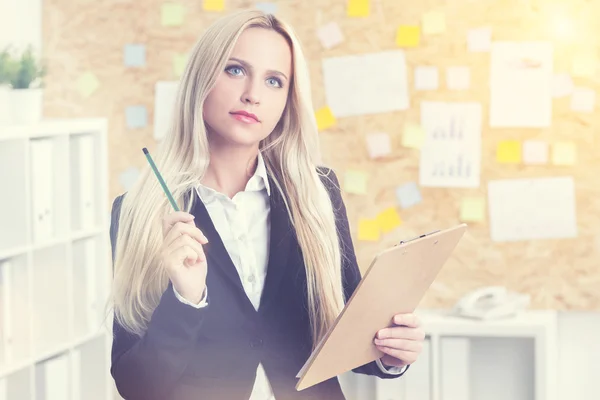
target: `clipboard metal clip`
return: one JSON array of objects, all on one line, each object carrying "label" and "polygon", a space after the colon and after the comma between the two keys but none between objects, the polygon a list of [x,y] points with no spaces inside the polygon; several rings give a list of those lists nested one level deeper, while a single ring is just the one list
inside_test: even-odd
[{"label": "clipboard metal clip", "polygon": [[432,235],[436,233],[440,232],[440,230],[436,230],[431,232],[417,236],[407,240],[402,240],[395,246],[399,245],[413,241],[419,239]]}]

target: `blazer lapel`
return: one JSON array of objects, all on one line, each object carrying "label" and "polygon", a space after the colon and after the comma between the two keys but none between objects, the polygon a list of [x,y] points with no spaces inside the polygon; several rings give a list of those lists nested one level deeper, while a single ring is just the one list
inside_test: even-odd
[{"label": "blazer lapel", "polygon": [[212,268],[217,267],[227,278],[240,293],[251,310],[256,311],[245,293],[242,283],[237,270],[223,243],[221,238],[212,221],[204,204],[194,189],[193,195],[195,202],[191,212],[195,217],[195,224],[203,233],[208,238],[208,243],[202,246],[208,260],[212,260],[213,264],[209,262],[208,268]]},{"label": "blazer lapel", "polygon": [[269,181],[271,189],[270,204],[270,217],[271,223],[270,234],[269,255],[266,278],[261,298],[259,310],[264,310],[265,306],[277,300],[277,293],[280,288],[280,282],[286,272],[289,273],[287,262],[289,256],[290,248],[294,236],[293,229],[283,198],[269,175]]}]

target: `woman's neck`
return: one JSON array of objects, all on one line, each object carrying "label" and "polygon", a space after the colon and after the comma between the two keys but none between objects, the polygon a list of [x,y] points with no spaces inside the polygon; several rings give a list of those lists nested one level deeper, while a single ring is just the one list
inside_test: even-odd
[{"label": "woman's neck", "polygon": [[211,148],[209,165],[201,183],[206,186],[215,190],[231,198],[239,192],[244,190],[250,178],[255,172],[257,164],[258,148],[241,148],[230,147],[228,148]]}]

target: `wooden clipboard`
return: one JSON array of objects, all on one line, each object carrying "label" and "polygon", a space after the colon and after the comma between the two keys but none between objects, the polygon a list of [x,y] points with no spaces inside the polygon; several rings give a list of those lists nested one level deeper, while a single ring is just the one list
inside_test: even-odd
[{"label": "wooden clipboard", "polygon": [[413,312],[466,231],[466,224],[461,224],[452,228],[423,235],[403,242],[376,255],[353,294],[329,331],[318,345],[297,375],[298,381],[295,389],[299,391],[382,357],[384,354],[375,347],[373,340],[378,330],[391,325],[392,317],[399,313],[409,313]]}]

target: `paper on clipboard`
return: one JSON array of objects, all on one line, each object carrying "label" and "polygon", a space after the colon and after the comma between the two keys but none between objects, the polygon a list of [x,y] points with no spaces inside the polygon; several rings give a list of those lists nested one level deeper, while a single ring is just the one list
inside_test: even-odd
[{"label": "paper on clipboard", "polygon": [[466,224],[461,224],[452,228],[420,236],[383,251],[376,256],[342,311],[328,332],[318,345],[296,376],[299,380],[295,390],[302,390],[377,359],[383,355],[372,342],[378,330],[389,325],[395,314],[413,312],[466,231]]}]

